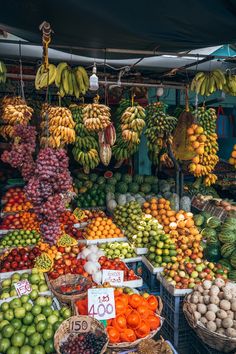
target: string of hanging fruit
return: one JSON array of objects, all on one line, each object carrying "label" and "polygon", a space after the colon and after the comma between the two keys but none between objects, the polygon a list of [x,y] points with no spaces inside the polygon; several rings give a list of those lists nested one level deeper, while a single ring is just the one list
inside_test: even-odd
[{"label": "string of hanging fruit", "polygon": [[219,159],[217,155],[218,147],[216,129],[216,122],[217,116],[214,108],[210,108],[208,109],[204,106],[194,111],[194,114],[197,118],[198,124],[192,124],[187,130],[189,146],[189,150],[194,153],[194,157],[192,157],[191,162],[189,166],[189,171],[196,177],[204,177],[203,181],[206,186],[210,186],[210,185],[215,183],[217,179],[216,175],[212,173]]}]

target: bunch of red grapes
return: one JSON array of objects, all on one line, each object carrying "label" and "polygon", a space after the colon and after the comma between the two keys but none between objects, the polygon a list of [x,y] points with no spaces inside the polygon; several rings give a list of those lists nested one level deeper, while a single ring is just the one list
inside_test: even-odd
[{"label": "bunch of red grapes", "polygon": [[56,150],[47,147],[40,150],[36,162],[35,174],[29,181],[27,186],[25,189],[27,197],[32,203],[34,207],[34,210],[41,222],[40,229],[43,237],[45,241],[51,243],[49,244],[55,243],[61,232],[60,223],[59,219],[61,215],[65,210],[65,205],[63,201],[63,194],[72,188],[72,179],[68,170],[69,162],[65,150],[62,149]]},{"label": "bunch of red grapes", "polygon": [[35,150],[36,142],[36,132],[35,127],[31,126],[25,126],[20,124],[15,126],[14,131],[14,143],[13,143],[10,151],[4,151],[1,157],[2,161],[6,163],[9,163],[12,167],[17,168],[21,171],[22,176],[25,181],[27,181],[33,176],[35,168],[35,164],[33,158],[33,154]]}]

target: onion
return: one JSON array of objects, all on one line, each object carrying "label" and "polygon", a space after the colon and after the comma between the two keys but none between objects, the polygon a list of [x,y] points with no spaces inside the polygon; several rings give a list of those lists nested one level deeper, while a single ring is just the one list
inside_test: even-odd
[{"label": "onion", "polygon": [[97,284],[101,284],[102,280],[102,272],[100,271],[97,272],[92,275],[92,280]]}]

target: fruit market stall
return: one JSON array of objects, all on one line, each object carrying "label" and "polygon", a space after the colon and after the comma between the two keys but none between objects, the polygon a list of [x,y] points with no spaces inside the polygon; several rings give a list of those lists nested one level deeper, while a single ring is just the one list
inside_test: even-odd
[{"label": "fruit market stall", "polygon": [[[236,179],[236,149],[234,145],[228,162],[219,159],[218,129],[219,119],[216,108],[206,102],[206,97],[221,92],[232,96],[236,95],[236,77],[230,69],[214,65],[209,71],[190,70],[186,83],[176,71],[177,83],[153,80],[145,71],[137,75],[139,83],[133,82],[136,66],[119,69],[118,93],[112,97],[113,88],[107,80],[114,79],[112,66],[103,63],[104,73],[100,71],[95,62],[92,69],[84,63],[76,63],[71,52],[71,61],[51,61],[49,47],[54,40],[50,25],[45,22],[41,25],[43,53],[42,62],[31,70],[24,86],[21,61],[21,88],[17,97],[8,62],[0,61],[0,96],[0,141],[1,172],[4,176],[1,192],[0,237],[0,354],[115,354],[180,354],[199,353],[199,347],[205,353],[230,353],[236,351],[236,290],[236,201],[233,194],[226,193],[226,185],[233,189]],[[170,104],[160,91],[151,98],[149,88],[164,89],[168,87],[183,91],[185,99],[181,108],[178,102]],[[97,74],[105,79],[105,86],[99,85]],[[128,76],[126,84],[121,82],[124,75]],[[12,83],[13,89],[8,92],[8,83]],[[5,166],[10,167],[5,174]]]}]

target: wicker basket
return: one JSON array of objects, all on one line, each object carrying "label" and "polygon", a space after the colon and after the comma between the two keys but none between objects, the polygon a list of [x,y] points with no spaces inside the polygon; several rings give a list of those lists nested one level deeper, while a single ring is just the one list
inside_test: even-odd
[{"label": "wicker basket", "polygon": [[194,314],[194,312],[191,306],[189,299],[190,299],[190,295],[186,295],[183,306],[183,311],[188,322],[190,326],[196,333],[199,338],[206,344],[210,347],[217,350],[222,352],[223,353],[228,353],[236,349],[236,338],[230,338],[221,334],[213,332],[209,330],[198,321],[196,321]]},{"label": "wicker basket", "polygon": [[61,286],[66,284],[67,285],[75,283],[80,279],[82,279],[82,278],[88,283],[89,287],[93,287],[93,284],[90,280],[79,275],[73,274],[66,274],[68,275],[63,275],[59,277],[56,279],[49,280],[48,276],[46,275],[45,277],[49,288],[52,292],[60,301],[60,302],[70,304],[75,301],[82,298],[87,295],[87,290],[79,294],[73,294],[69,295],[60,293],[56,289]]},{"label": "wicker basket", "polygon": [[[54,345],[56,352],[56,353],[60,354],[60,346],[67,338],[72,332],[71,329],[71,323],[75,321],[79,321],[83,322],[84,320],[88,323],[90,327],[89,331],[95,333],[99,335],[100,334],[105,333],[106,335],[107,340],[101,352],[101,354],[105,354],[108,344],[108,337],[105,330],[104,326],[97,320],[88,316],[73,316],[63,322],[57,330],[54,336]],[[82,332],[78,331],[74,333],[80,333]]]}]

